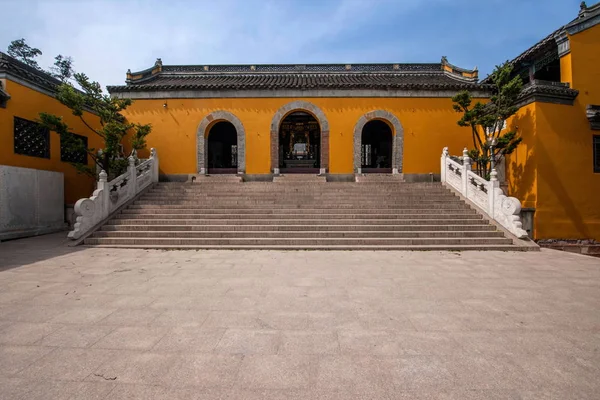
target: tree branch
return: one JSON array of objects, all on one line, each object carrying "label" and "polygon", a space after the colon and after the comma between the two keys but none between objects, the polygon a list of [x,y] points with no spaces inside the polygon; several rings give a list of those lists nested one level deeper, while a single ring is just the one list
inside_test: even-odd
[{"label": "tree branch", "polygon": [[92,131],[99,136],[103,138],[105,138],[105,136],[98,131],[91,127],[85,120],[82,116],[79,116],[79,117],[84,124]]}]

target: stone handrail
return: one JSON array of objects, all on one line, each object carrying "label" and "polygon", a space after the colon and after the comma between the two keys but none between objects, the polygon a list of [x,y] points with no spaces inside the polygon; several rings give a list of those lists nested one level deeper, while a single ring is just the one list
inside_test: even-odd
[{"label": "stone handrail", "polygon": [[462,165],[450,158],[447,146],[443,150],[441,158],[441,181],[461,194],[476,205],[492,219],[496,221],[510,232],[519,238],[525,238],[529,235],[522,227],[520,216],[521,205],[519,200],[513,197],[507,197],[499,186],[496,170],[492,168],[490,182],[484,179],[471,171],[471,160],[466,149],[463,150]]},{"label": "stone handrail", "polygon": [[78,239],[90,232],[95,226],[111,217],[120,207],[136,196],[147,187],[158,180],[159,170],[159,161],[155,149],[151,149],[150,159],[145,160],[136,166],[134,156],[128,158],[129,164],[126,172],[107,183],[107,175],[105,171],[101,171],[96,189],[91,197],[78,200],[74,207],[76,218],[73,230],[69,232],[68,237],[74,240]]}]

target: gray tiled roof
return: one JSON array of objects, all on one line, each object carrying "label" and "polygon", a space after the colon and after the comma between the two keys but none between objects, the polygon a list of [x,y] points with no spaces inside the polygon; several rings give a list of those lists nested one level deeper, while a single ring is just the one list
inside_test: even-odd
[{"label": "gray tiled roof", "polygon": [[[415,68],[391,69],[392,63],[389,69],[374,69],[370,71],[319,70],[316,65],[303,66],[303,71],[297,71],[292,64],[289,71],[283,70],[281,65],[273,72],[262,72],[251,66],[244,71],[240,65],[232,72],[222,72],[212,67],[207,67],[208,71],[198,68],[193,72],[169,72],[175,67],[165,66],[159,73],[134,81],[130,81],[125,86],[108,86],[109,92],[174,90],[242,90],[311,89],[401,89],[437,90],[486,89],[487,87],[476,82],[442,70],[442,64],[414,64]],[[336,65],[327,65],[331,68]]]},{"label": "gray tiled roof", "polygon": [[4,53],[0,52],[0,73],[4,73],[12,75],[24,80],[36,86],[53,92],[61,82],[44,71],[33,68],[14,58]]}]

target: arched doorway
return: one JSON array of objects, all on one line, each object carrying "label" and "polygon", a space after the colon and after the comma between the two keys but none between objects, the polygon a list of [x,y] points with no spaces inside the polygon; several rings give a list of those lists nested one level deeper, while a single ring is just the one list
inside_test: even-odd
[{"label": "arched doorway", "polygon": [[231,123],[227,121],[219,121],[212,126],[209,131],[207,141],[207,172],[210,174],[235,174],[238,170],[238,157],[237,134],[235,126]]},{"label": "arched doorway", "polygon": [[321,131],[318,121],[310,113],[302,111],[295,111],[286,116],[280,124],[279,133],[279,168],[281,173],[319,173],[320,167],[320,156],[321,152],[320,143]]},{"label": "arched doorway", "polygon": [[389,125],[385,122],[381,120],[371,120],[364,125],[361,134],[361,173],[392,173],[393,138],[392,130]]},{"label": "arched doorway", "polygon": [[[220,128],[213,132],[213,128],[217,128],[218,123],[223,122],[227,122],[234,127],[236,134],[236,143],[229,137],[228,141],[237,146],[235,150],[229,149],[230,153],[235,151],[237,158],[237,170],[230,173],[245,174],[245,129],[239,118],[230,112],[223,110],[218,110],[210,113],[202,119],[197,129],[196,136],[197,170],[199,174],[206,174],[209,166],[208,149],[209,136],[211,136],[211,141],[216,141],[219,135]],[[216,157],[210,164],[215,166]],[[231,171],[231,169],[227,169],[219,172],[223,172]],[[210,135],[211,132],[216,133],[214,136]],[[225,157],[219,157],[221,161]]]},{"label": "arched doorway", "polygon": [[280,155],[281,148],[280,143],[281,126],[284,119],[294,113],[301,112],[309,115],[315,119],[318,123],[320,140],[318,142],[319,148],[318,173],[323,174],[328,173],[329,155],[329,123],[325,114],[319,107],[309,102],[302,100],[295,100],[280,107],[275,113],[271,122],[270,136],[271,148],[271,169],[274,174],[279,174],[281,166],[286,164],[282,162]]},{"label": "arched doorway", "polygon": [[[403,172],[403,155],[404,129],[398,118],[390,112],[385,110],[373,110],[360,117],[355,126],[353,142],[354,144],[354,159],[353,161],[355,173],[369,172],[380,172],[370,168],[376,168],[386,166],[385,170],[395,174]],[[371,147],[366,149],[363,145],[364,133],[369,139]],[[381,145],[382,142],[389,143],[389,137],[391,133],[391,156],[389,156],[388,144]],[[377,146],[377,155],[373,157],[374,146],[373,142],[380,142]],[[366,131],[364,129],[372,122],[378,122]],[[365,160],[365,152],[371,155]],[[391,168],[388,167],[389,163],[387,159],[391,160]],[[373,131],[378,132],[372,135]],[[367,170],[363,171],[366,166]]]}]

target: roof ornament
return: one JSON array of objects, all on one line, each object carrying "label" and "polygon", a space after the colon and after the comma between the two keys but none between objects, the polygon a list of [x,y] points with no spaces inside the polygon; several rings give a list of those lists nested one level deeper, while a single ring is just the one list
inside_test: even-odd
[{"label": "roof ornament", "polygon": [[163,64],[162,63],[162,62],[161,58],[157,58],[155,64],[155,66],[161,66],[161,68]]},{"label": "roof ornament", "polygon": [[579,16],[585,16],[585,12],[587,11],[587,5],[585,1],[583,1],[580,3],[580,7]]}]

